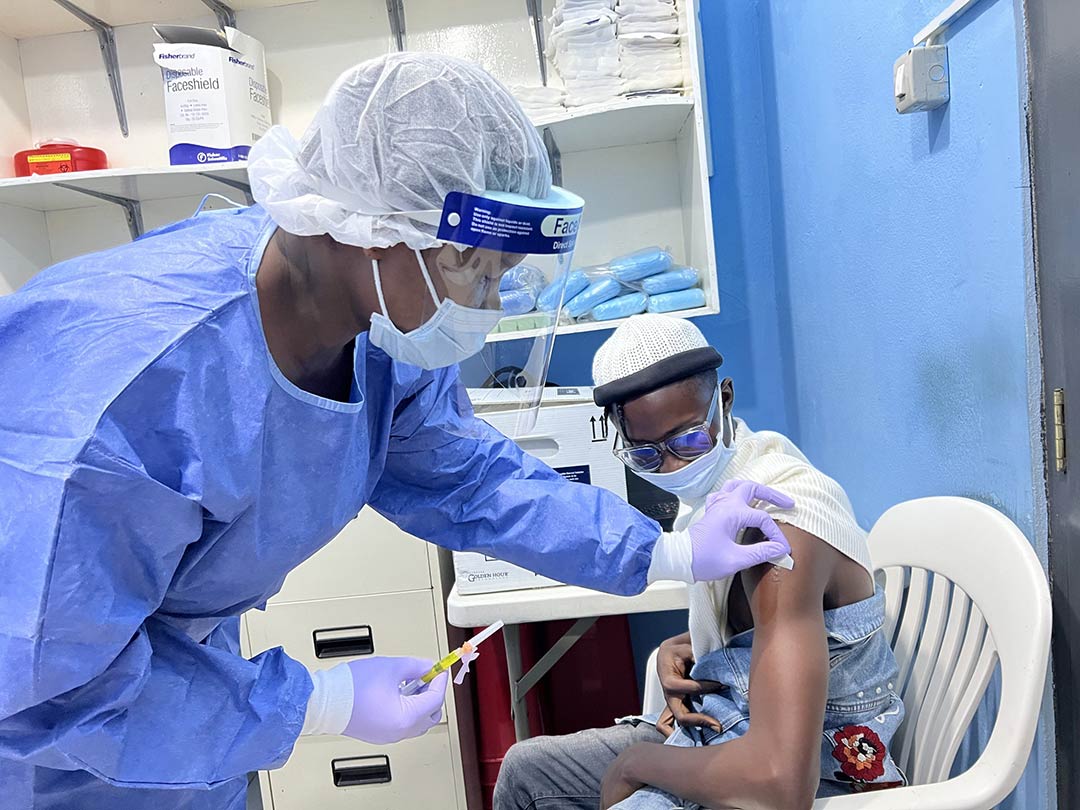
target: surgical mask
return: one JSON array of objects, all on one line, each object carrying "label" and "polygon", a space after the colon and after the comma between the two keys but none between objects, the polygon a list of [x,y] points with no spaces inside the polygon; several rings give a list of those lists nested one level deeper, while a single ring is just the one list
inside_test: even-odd
[{"label": "surgical mask", "polygon": [[435,314],[418,327],[405,333],[398,329],[389,318],[382,287],[378,260],[372,260],[373,271],[381,312],[372,314],[369,335],[370,342],[387,353],[392,359],[428,370],[432,370],[456,364],[480,352],[484,347],[486,339],[503,315],[502,310],[480,309],[463,306],[448,298],[440,301],[421,251],[414,250],[430,294],[436,306]]},{"label": "surgical mask", "polygon": [[731,446],[724,445],[722,436],[718,437],[716,444],[710,451],[677,470],[667,473],[645,472],[634,472],[642,479],[675,495],[682,501],[692,504],[703,499],[712,491],[716,482],[735,454],[735,431],[733,419],[729,411],[727,417]]}]

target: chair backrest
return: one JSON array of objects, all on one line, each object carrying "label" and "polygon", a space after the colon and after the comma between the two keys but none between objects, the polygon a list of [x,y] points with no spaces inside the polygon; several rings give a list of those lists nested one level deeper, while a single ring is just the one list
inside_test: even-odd
[{"label": "chair backrest", "polygon": [[1001,666],[1001,697],[993,731],[979,763],[981,771],[992,775],[994,786],[982,785],[1001,800],[1016,786],[1026,764],[1038,720],[1050,647],[1051,605],[1047,580],[1033,548],[1019,529],[1003,514],[979,502],[957,497],[935,497],[904,502],[888,510],[870,531],[869,542],[874,565],[885,576],[886,626],[900,667],[896,690],[904,700],[907,715],[892,745],[894,757],[913,785],[946,781],[960,746],[997,665]]}]

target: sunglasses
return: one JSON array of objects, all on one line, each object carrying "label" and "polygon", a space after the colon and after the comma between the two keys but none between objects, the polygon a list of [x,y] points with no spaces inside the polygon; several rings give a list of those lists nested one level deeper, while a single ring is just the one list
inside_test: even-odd
[{"label": "sunglasses", "polygon": [[639,472],[654,472],[661,467],[665,450],[680,459],[689,461],[703,456],[715,447],[715,441],[710,430],[716,411],[719,400],[719,387],[713,395],[707,417],[703,423],[657,442],[644,442],[613,449],[613,453],[630,469]]}]

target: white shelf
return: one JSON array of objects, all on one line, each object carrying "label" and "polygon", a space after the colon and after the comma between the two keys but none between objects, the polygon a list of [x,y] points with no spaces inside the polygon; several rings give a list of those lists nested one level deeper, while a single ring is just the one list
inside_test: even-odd
[{"label": "white shelf", "polygon": [[568,153],[636,144],[656,143],[677,140],[693,113],[694,98],[686,96],[651,96],[637,99],[621,99],[567,110],[566,114],[555,117],[535,119],[534,123],[538,129],[551,128],[560,152]]},{"label": "white shelf", "polygon": [[[141,201],[196,196],[211,192],[228,193],[228,187],[203,174],[219,175],[225,179],[246,182],[246,166],[242,163],[170,166],[147,168],[121,168],[77,173],[0,179],[0,203],[41,211],[48,211],[87,207],[102,204],[92,198],[56,186],[61,183]],[[648,97],[636,100],[619,100],[569,111],[564,117],[537,122],[537,127],[551,127],[561,152],[570,153],[620,146],[671,141],[677,138],[692,115],[694,106],[693,98],[677,97]]]},{"label": "white shelf", "polygon": [[[212,16],[213,12],[200,0],[76,0],[75,4],[87,12],[114,27],[142,23],[165,22]],[[90,30],[89,26],[50,0],[3,0],[0,4],[0,33],[15,39],[21,39]],[[237,11],[265,8],[295,4],[312,0],[230,0],[225,4]]]},{"label": "white shelf", "polygon": [[451,625],[467,628],[483,626],[499,619],[509,624],[513,624],[686,609],[688,605],[688,588],[684,583],[664,581],[649,585],[642,594],[630,597],[617,596],[575,586],[564,585],[513,591],[466,595],[459,594],[455,584],[447,599],[447,616]]},{"label": "white shelf", "polygon": [[[605,330],[613,330],[628,319],[624,318],[601,321],[595,321],[560,325],[557,330],[557,335],[574,334]],[[490,343],[532,338],[536,337],[547,330],[530,329],[512,332],[500,333],[491,333],[486,342]],[[688,310],[674,311],[667,314],[673,317],[690,318],[716,314],[716,310],[707,306]]]},{"label": "white shelf", "polygon": [[218,164],[114,169],[4,179],[0,180],[0,203],[40,211],[49,211],[88,207],[103,204],[100,200],[60,187],[59,183],[140,201],[200,196],[212,192],[242,197],[241,192],[204,174],[246,183],[246,166],[242,163],[222,163]]}]

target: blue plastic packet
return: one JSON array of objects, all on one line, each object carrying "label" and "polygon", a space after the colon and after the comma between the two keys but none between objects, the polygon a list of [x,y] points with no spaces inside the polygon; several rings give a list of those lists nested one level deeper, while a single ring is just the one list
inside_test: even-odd
[{"label": "blue plastic packet", "polygon": [[546,279],[542,271],[533,265],[525,264],[519,264],[505,272],[500,280],[499,288],[500,292],[530,288],[535,288],[537,293],[546,285]]},{"label": "blue plastic packet", "polygon": [[545,282],[545,278],[541,270],[533,266],[525,264],[521,264],[512,268],[504,274],[500,280],[500,304],[502,309],[507,316],[521,315],[531,311],[535,306],[537,297]]},{"label": "blue plastic packet", "polygon": [[684,267],[667,271],[641,280],[640,285],[643,291],[649,295],[656,295],[688,289],[697,286],[699,282],[699,273],[695,268]]},{"label": "blue plastic packet", "polygon": [[565,303],[586,289],[590,285],[587,277],[581,270],[574,270],[557,279],[546,287],[539,295],[536,302],[538,311],[551,312],[559,305],[560,295]]},{"label": "blue plastic packet", "polygon": [[656,246],[642,249],[611,260],[606,267],[620,282],[633,282],[665,271],[671,268],[673,261],[671,254]]},{"label": "blue plastic packet", "polygon": [[648,296],[640,291],[619,296],[594,307],[591,314],[595,320],[601,321],[625,318],[645,311],[648,301]]},{"label": "blue plastic packet", "polygon": [[503,291],[499,293],[501,308],[506,316],[514,316],[526,314],[535,308],[536,300],[536,294],[533,290],[526,288],[515,290]]},{"label": "blue plastic packet", "polygon": [[566,312],[575,319],[583,315],[594,307],[617,296],[623,288],[618,281],[610,276],[606,276],[590,283],[588,287],[568,301],[565,305]]},{"label": "blue plastic packet", "polygon": [[705,295],[703,290],[699,288],[690,289],[653,296],[649,299],[648,311],[652,313],[662,313],[699,308],[705,306]]}]

